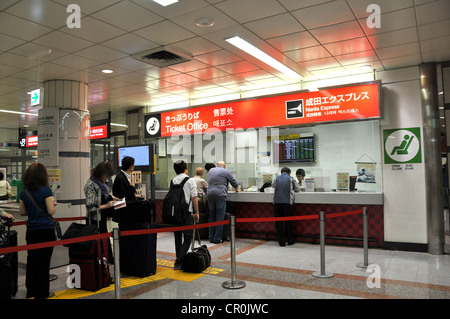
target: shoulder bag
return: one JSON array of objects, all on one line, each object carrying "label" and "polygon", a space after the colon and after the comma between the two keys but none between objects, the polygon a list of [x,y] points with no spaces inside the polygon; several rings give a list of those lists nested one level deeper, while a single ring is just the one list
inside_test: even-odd
[{"label": "shoulder bag", "polygon": [[62,237],[62,233],[61,228],[59,222],[54,219],[50,214],[37,205],[37,204],[32,196],[28,191],[29,190],[24,190],[27,195],[33,204],[33,205],[37,207],[40,213],[41,213],[46,217],[53,223],[54,227],[56,240],[60,240]]}]

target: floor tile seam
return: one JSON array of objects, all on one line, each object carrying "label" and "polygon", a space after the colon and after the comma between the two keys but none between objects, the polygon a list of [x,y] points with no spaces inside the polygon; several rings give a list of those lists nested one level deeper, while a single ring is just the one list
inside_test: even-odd
[{"label": "floor tile seam", "polygon": [[[441,285],[425,283],[407,281],[391,279],[381,278],[379,283],[385,284],[407,286],[411,287],[424,288],[431,290],[450,291],[450,286]],[[264,265],[256,264],[241,262],[236,262],[236,265],[250,267],[275,271],[295,273],[305,275],[310,275],[315,271],[309,270],[299,269],[283,267]],[[337,278],[352,280],[361,281],[367,281],[368,277],[364,276],[353,275],[334,273],[334,277]],[[232,263],[229,261],[222,261],[228,263]]]},{"label": "floor tile seam", "polygon": [[[314,291],[323,293],[327,293],[337,295],[349,296],[368,299],[408,299],[408,298],[396,296],[392,296],[383,294],[358,291],[345,289],[342,288],[330,287],[300,283],[281,281],[270,279],[251,276],[238,276],[237,279],[246,282],[254,282],[269,285],[280,287],[290,288],[302,290]],[[217,276],[225,277],[225,274],[217,274]]]}]

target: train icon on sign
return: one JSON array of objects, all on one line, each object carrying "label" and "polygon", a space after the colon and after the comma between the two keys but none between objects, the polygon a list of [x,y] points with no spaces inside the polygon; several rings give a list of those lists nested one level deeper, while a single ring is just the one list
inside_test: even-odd
[{"label": "train icon on sign", "polygon": [[299,99],[301,100],[286,101],[286,119],[290,119],[303,118],[304,116],[303,99]]}]

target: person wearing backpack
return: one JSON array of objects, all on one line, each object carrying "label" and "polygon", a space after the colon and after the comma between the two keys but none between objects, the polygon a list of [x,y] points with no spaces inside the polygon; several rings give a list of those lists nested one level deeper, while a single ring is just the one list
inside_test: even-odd
[{"label": "person wearing backpack", "polygon": [[[185,226],[189,225],[193,225],[193,219],[199,222],[199,214],[197,192],[197,187],[193,178],[189,178],[187,174],[188,171],[186,162],[181,160],[174,163],[174,169],[177,176],[171,181],[171,185],[179,185],[183,183],[184,199],[188,205],[188,214],[186,214],[185,221],[181,225]],[[174,232],[175,243],[176,259],[174,266],[174,270],[181,270],[181,263],[183,258],[189,250],[193,238],[193,229],[189,230]]]}]

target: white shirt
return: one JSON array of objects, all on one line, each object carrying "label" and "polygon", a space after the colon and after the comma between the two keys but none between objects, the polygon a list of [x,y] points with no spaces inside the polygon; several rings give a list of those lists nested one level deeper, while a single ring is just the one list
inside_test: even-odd
[{"label": "white shirt", "polygon": [[122,169],[121,172],[123,172],[127,178],[128,181],[131,185],[131,175],[130,175],[124,171]]},{"label": "white shirt", "polygon": [[7,191],[11,189],[9,183],[5,180],[1,180],[0,183],[0,196],[2,196],[7,195]]},{"label": "white shirt", "polygon": [[[197,186],[193,178],[189,178],[183,187],[186,203],[189,203],[189,210],[192,214],[193,210],[193,207],[191,198],[196,197],[197,197]],[[189,176],[183,173],[182,173],[178,175],[172,180],[174,184],[180,184],[183,180],[185,177],[189,177]]]}]

